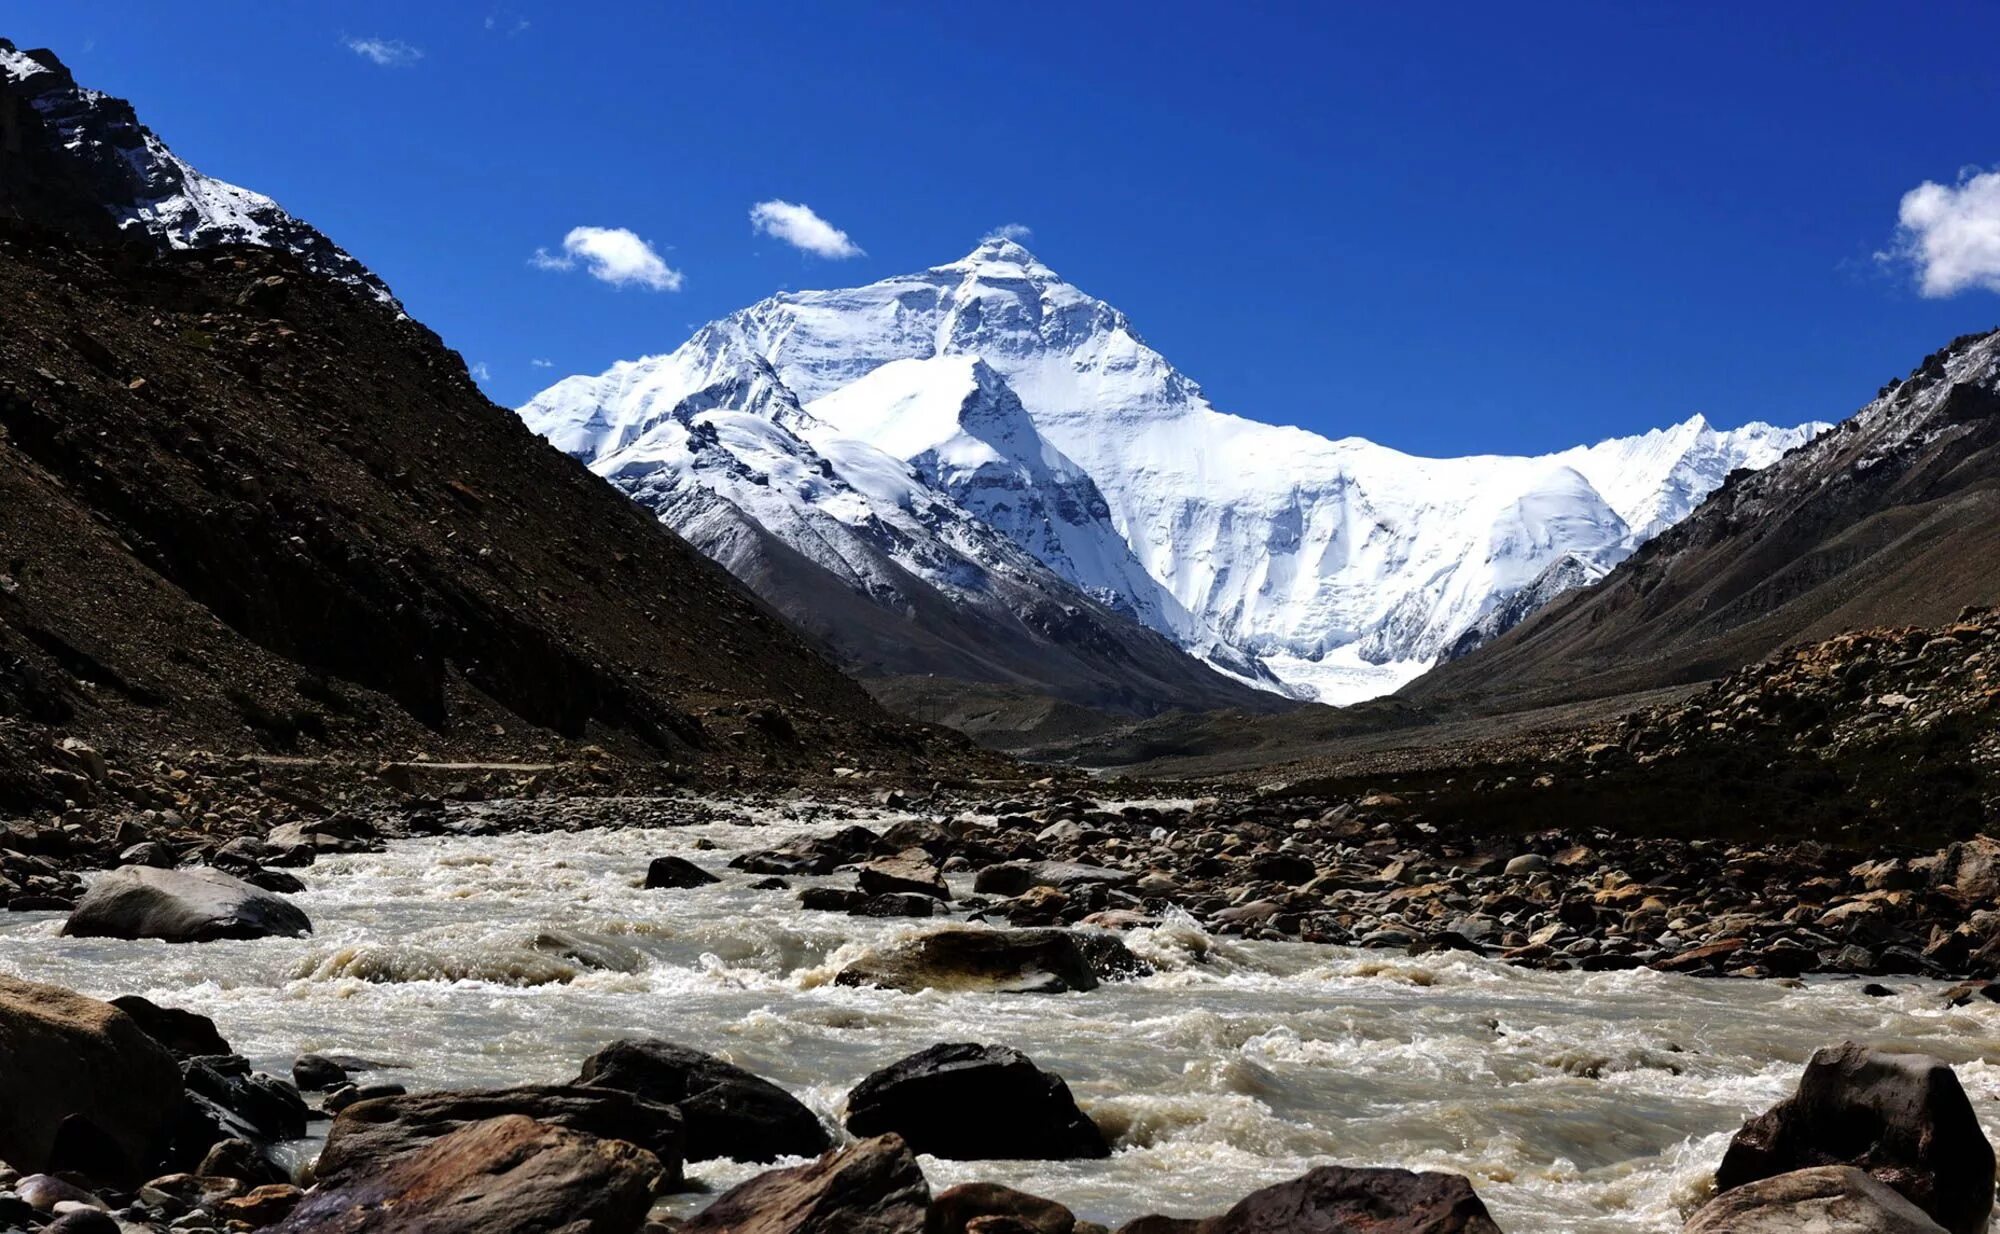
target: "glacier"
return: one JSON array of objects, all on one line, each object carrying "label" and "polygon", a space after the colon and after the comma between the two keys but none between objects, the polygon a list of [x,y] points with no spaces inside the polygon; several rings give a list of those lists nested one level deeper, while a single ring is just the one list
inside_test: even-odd
[{"label": "glacier", "polygon": [[960,260],[851,289],[783,292],[704,327],[678,349],[558,382],[519,409],[528,426],[681,525],[741,516],[840,573],[857,589],[885,586],[851,542],[859,537],[962,598],[977,592],[984,573],[1021,576],[1041,567],[1240,681],[1337,705],[1393,691],[1441,660],[1499,632],[1564,586],[1585,585],[1691,510],[1737,468],[1764,468],[1829,425],[1713,427],[1698,415],[1678,425],[1540,456],[1417,457],[1358,437],[1333,438],[1218,410],[1112,306],[1077,289],[1013,239],[990,238]]}]

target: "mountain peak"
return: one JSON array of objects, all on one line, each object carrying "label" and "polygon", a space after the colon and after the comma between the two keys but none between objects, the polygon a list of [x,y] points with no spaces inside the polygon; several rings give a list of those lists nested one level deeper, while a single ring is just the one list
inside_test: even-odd
[{"label": "mountain peak", "polygon": [[1044,281],[1060,281],[1060,276],[1016,240],[1002,236],[988,236],[961,260],[934,268],[940,271],[990,278],[1026,278]]}]

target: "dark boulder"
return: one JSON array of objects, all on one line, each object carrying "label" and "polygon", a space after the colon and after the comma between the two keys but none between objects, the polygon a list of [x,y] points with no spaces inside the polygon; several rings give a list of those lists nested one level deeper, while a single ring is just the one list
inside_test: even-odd
[{"label": "dark boulder", "polygon": [[1944,1229],[1903,1196],[1861,1170],[1845,1166],[1822,1166],[1780,1174],[1725,1191],[1697,1211],[1683,1228],[1682,1234],[1945,1234]]},{"label": "dark boulder", "polygon": [[1064,1080],[1041,1070],[1026,1056],[1006,1046],[952,1043],[933,1046],[868,1076],[848,1096],[846,1126],[855,1136],[900,1135],[914,1151],[955,1160],[1029,1159],[1040,1160],[1096,1159],[1110,1155],[1102,1134],[1077,1106]]},{"label": "dark boulder", "polygon": [[720,879],[694,863],[683,858],[669,855],[656,858],[649,865],[644,885],[645,889],[687,889],[719,883]]},{"label": "dark boulder", "polygon": [[324,1092],[334,1090],[348,1081],[348,1070],[338,1062],[319,1054],[305,1054],[298,1057],[293,1064],[293,1079],[298,1088],[305,1091]]},{"label": "dark boulder", "polygon": [[388,1234],[414,1230],[430,1234],[632,1234],[644,1221],[661,1164],[642,1148],[515,1116],[503,1116],[451,1129],[417,1150],[317,1186],[276,1230],[278,1234]]},{"label": "dark boulder", "polygon": [[127,995],[110,1000],[111,1004],[135,1020],[143,1031],[178,1057],[183,1059],[207,1055],[224,1055],[234,1052],[209,1017],[181,1009],[161,1007],[140,996]]},{"label": "dark boulder", "polygon": [[938,1194],[933,1201],[934,1234],[963,1234],[971,1223],[984,1219],[988,1225],[1001,1218],[1007,1219],[1032,1234],[1071,1234],[1075,1226],[1075,1215],[1062,1204],[995,1183],[975,1182],[954,1186]]},{"label": "dark boulder", "polygon": [[1251,1193],[1222,1215],[1196,1220],[1154,1216],[1141,1218],[1122,1227],[1119,1234],[1501,1234],[1468,1180],[1457,1174],[1330,1166],[1315,1169],[1299,1178]]},{"label": "dark boulder", "polygon": [[585,1061],[575,1084],[622,1091],[648,1101],[677,1108],[683,1118],[686,1160],[725,1159],[765,1163],[786,1156],[813,1157],[827,1150],[832,1140],[816,1115],[784,1089],[750,1072],[700,1051],[658,1040],[626,1040],[604,1047]]},{"label": "dark boulder", "polygon": [[543,1123],[607,1140],[621,1140],[639,1146],[658,1160],[657,1170],[670,1186],[680,1184],[684,1138],[681,1114],[671,1106],[648,1101],[615,1089],[569,1085],[535,1085],[504,1089],[432,1092],[381,1097],[357,1102],[340,1111],[330,1128],[314,1173],[321,1183],[343,1183],[382,1171],[390,1160],[417,1150],[468,1125],[518,1114]]},{"label": "dark boulder", "polygon": [[302,911],[279,896],[212,868],[164,870],[141,866],[123,866],[96,879],[65,923],[63,934],[74,937],[151,938],[177,943],[311,934],[312,924]]},{"label": "dark boulder", "polygon": [[180,1070],[172,1054],[124,1012],[111,1005],[56,987],[0,976],[0,1159],[21,1170],[75,1168],[114,1182],[142,1180],[166,1145],[170,1122],[182,1092]]},{"label": "dark boulder", "polygon": [[1087,936],[1059,929],[996,930],[965,927],[941,929],[871,952],[840,970],[835,983],[846,986],[874,986],[914,993],[924,990],[1059,993],[1095,990],[1102,975],[1121,976],[1144,972],[1144,967],[1114,935],[1093,933]]},{"label": "dark boulder", "polygon": [[1715,1175],[1720,1192],[1781,1174],[1819,1166],[1854,1165],[1900,1193],[1953,1234],[1978,1234],[1986,1228],[1994,1200],[1995,1155],[1953,1070],[1941,1060],[1925,1055],[1888,1053],[1850,1042],[1817,1051],[1804,1069],[1796,1093],[1745,1125],[1732,1141]]},{"label": "dark boulder", "polygon": [[676,1234],[931,1234],[929,1188],[912,1150],[894,1135],[868,1139],[801,1166],[765,1172],[731,1189],[684,1223]]}]

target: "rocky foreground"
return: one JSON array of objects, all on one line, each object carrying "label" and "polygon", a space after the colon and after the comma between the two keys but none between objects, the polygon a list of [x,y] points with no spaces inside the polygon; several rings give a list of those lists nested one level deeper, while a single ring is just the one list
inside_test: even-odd
[{"label": "rocky foreground", "polygon": [[[370,1059],[302,1055],[289,1080],[251,1071],[206,1018],[127,997],[108,1004],[54,986],[0,979],[0,1228],[82,1234],[222,1231],[639,1234],[1107,1234],[1059,1202],[988,1182],[932,1191],[919,1160],[1100,1159],[1112,1150],[1061,1079],[1005,1045],[944,1042],[881,1068],[848,1093],[840,1127],[829,1127],[785,1089],[718,1058],[662,1040],[614,1041],[584,1061],[572,1081],[497,1089],[407,1093]],[[1952,1069],[1938,1060],[1847,1043],[1814,1054],[1793,1095],[1743,1126],[1717,1168],[1714,1197],[1687,1218],[1685,1234],[1980,1234],[1994,1205],[1994,1154]],[[1121,1234],[1499,1234],[1470,1181],[1456,1174],[1328,1165],[1238,1199],[1218,1198],[1213,1215],[1147,1215],[1125,1222]],[[774,1164],[683,1219],[655,1216],[656,1200],[684,1189],[687,1165],[721,1158]],[[327,1119],[319,1157],[295,1175],[274,1150]]]}]

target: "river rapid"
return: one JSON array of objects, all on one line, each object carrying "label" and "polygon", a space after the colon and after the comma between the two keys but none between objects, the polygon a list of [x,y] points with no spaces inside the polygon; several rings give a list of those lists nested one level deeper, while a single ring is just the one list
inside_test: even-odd
[{"label": "river rapid", "polygon": [[[309,939],[190,945],[61,939],[57,914],[0,917],[0,970],[106,997],[132,992],[209,1015],[237,1049],[278,1075],[303,1051],[353,1054],[403,1065],[368,1077],[422,1089],[572,1079],[583,1057],[617,1037],[654,1035],[714,1052],[788,1087],[835,1125],[845,1093],[868,1072],[941,1040],[1012,1044],[1064,1078],[1115,1146],[1109,1162],[923,1162],[934,1187],[982,1177],[1050,1196],[1110,1226],[1147,1212],[1204,1215],[1317,1164],[1394,1165],[1465,1172],[1509,1234],[1675,1231],[1741,1120],[1788,1093],[1813,1048],[1847,1038],[1935,1053],[1955,1064],[1992,1136],[2000,1126],[2000,1005],[1942,1008],[1938,984],[1892,978],[1893,997],[1869,998],[1855,981],[1812,981],[1801,987],[1647,973],[1541,973],[1458,954],[1423,956],[1211,937],[1184,919],[1126,936],[1156,975],[1071,996],[904,994],[833,986],[833,974],[872,946],[937,925],[800,911],[794,891],[758,891],[726,864],[733,854],[855,820],[879,829],[900,815],[860,809],[808,824],[779,809],[741,809],[734,822],[401,841],[382,854],[325,858],[299,873],[317,933]],[[693,891],[640,889],[648,860],[671,852],[697,861],[725,882]],[[691,1179],[720,1190],[759,1168],[715,1161],[689,1167]],[[697,1194],[670,1203],[683,1214],[707,1202]]]}]

